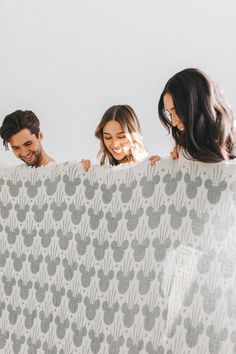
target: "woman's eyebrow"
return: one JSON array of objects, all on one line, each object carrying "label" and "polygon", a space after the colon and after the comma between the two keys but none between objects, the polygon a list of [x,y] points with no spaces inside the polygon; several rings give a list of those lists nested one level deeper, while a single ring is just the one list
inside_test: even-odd
[{"label": "woman's eyebrow", "polygon": [[164,108],[165,110],[169,112],[170,111],[176,110],[175,109],[175,107],[169,108],[169,109],[165,107]]},{"label": "woman's eyebrow", "polygon": [[[111,135],[111,134],[107,132],[103,132],[104,135]],[[124,132],[122,131],[117,133],[115,133],[119,135],[120,134],[124,134]]]}]

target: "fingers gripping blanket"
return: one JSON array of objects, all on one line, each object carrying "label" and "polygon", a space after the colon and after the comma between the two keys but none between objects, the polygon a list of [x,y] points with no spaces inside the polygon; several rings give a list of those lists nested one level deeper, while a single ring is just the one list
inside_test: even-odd
[{"label": "fingers gripping blanket", "polygon": [[0,169],[0,351],[4,353],[34,353],[57,354],[83,353],[134,354],[138,353],[159,354],[205,354],[236,353],[236,163],[203,164],[182,159],[176,161],[162,160],[154,167],[150,167],[147,162],[122,170],[94,167],[86,175],[78,165],[56,165],[35,169]]}]

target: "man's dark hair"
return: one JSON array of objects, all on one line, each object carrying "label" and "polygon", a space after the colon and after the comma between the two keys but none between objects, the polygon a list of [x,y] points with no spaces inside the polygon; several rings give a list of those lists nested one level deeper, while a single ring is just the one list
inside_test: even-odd
[{"label": "man's dark hair", "polygon": [[7,151],[8,149],[8,142],[10,137],[18,133],[22,130],[27,129],[32,133],[30,134],[34,134],[38,137],[40,123],[38,118],[37,117],[32,111],[26,110],[24,111],[20,110],[16,110],[16,111],[6,116],[3,121],[0,131],[1,138],[3,139],[3,144],[5,147]]}]

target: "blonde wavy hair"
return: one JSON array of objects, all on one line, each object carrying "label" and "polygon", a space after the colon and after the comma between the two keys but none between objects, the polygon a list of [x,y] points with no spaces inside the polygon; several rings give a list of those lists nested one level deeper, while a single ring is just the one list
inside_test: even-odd
[{"label": "blonde wavy hair", "polygon": [[[98,157],[100,157],[100,166],[108,163],[112,165],[117,165],[121,163],[125,163],[136,162],[142,161],[147,155],[147,151],[143,144],[143,142],[140,124],[135,112],[129,105],[114,105],[106,110],[102,118],[95,131],[95,135],[100,141],[100,149],[98,153]],[[129,142],[129,150],[125,158],[121,161],[117,161],[114,157],[108,150],[105,145],[103,137],[103,128],[108,122],[113,120],[119,123],[123,129],[125,135]]]}]

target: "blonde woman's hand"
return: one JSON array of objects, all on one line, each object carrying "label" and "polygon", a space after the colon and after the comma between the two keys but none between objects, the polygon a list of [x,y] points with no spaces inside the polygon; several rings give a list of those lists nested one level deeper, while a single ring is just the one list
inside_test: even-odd
[{"label": "blonde woman's hand", "polygon": [[153,155],[148,158],[150,166],[151,165],[152,166],[158,161],[161,159],[160,156],[156,155]]},{"label": "blonde woman's hand", "polygon": [[170,153],[170,156],[172,160],[177,160],[179,157],[180,148],[178,144],[177,146],[174,147]]},{"label": "blonde woman's hand", "polygon": [[83,170],[86,172],[88,172],[89,168],[90,170],[91,164],[91,162],[92,161],[83,159],[80,161],[83,167]]}]

